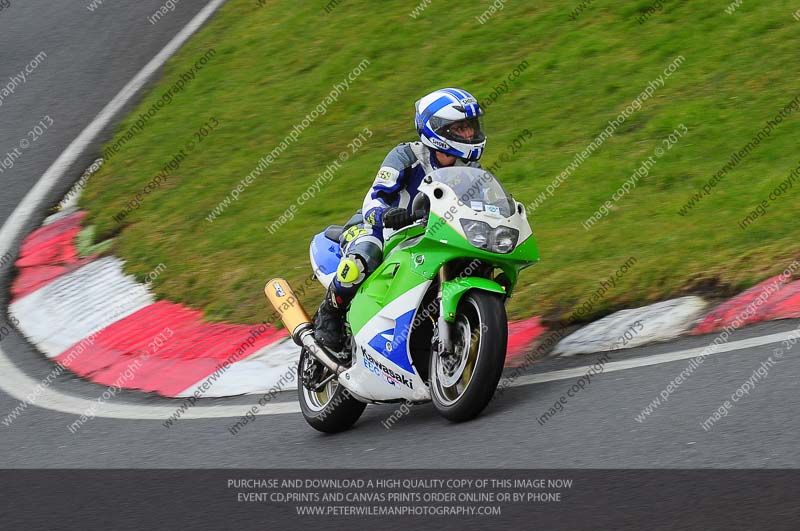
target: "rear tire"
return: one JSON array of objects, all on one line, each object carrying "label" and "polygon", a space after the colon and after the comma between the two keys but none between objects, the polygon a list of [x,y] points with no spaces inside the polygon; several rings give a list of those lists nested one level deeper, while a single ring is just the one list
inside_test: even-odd
[{"label": "rear tire", "polygon": [[430,370],[431,398],[438,412],[448,420],[459,422],[474,419],[485,409],[495,392],[503,370],[507,346],[508,328],[505,308],[500,296],[479,290],[473,290],[466,293],[459,302],[455,324],[451,325],[454,350],[457,355],[452,361],[459,361],[448,365],[436,352],[431,355]]},{"label": "rear tire", "polygon": [[311,390],[304,385],[309,381],[308,375],[314,371],[322,371],[320,381],[330,375],[330,371],[324,367],[304,348],[301,352],[300,361],[298,365],[298,396],[302,414],[310,426],[319,431],[326,433],[336,433],[344,431],[352,427],[362,414],[365,408],[366,404],[355,399],[346,388],[333,379],[318,391]]}]

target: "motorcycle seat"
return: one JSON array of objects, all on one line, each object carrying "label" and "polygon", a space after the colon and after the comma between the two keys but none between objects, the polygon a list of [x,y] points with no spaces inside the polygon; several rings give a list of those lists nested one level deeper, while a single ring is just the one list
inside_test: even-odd
[{"label": "motorcycle seat", "polygon": [[336,225],[332,225],[327,227],[324,232],[324,236],[328,239],[338,243],[341,236],[345,230],[345,226]]}]

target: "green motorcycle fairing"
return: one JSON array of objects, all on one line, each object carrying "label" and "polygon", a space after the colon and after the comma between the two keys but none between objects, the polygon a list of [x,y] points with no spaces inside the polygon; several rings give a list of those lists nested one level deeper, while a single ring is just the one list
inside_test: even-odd
[{"label": "green motorcycle fairing", "polygon": [[[532,235],[507,254],[492,253],[475,247],[461,234],[448,225],[445,220],[431,213],[426,226],[415,225],[393,235],[385,244],[384,251],[385,259],[375,272],[367,278],[358,291],[348,313],[348,319],[354,336],[358,334],[367,323],[389,304],[423,283],[430,283],[437,275],[441,267],[448,262],[458,259],[476,259],[500,269],[509,277],[508,287],[492,280],[478,277],[463,277],[447,281],[443,288],[443,305],[446,311],[445,320],[452,321],[455,316],[455,309],[464,293],[471,289],[481,289],[501,294],[507,297],[511,296],[521,270],[539,261],[537,245]],[[418,306],[422,296],[418,300],[405,302]]]}]

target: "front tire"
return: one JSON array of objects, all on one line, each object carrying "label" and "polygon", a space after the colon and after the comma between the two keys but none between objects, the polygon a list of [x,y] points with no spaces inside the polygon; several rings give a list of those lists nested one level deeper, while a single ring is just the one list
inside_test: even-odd
[{"label": "front tire", "polygon": [[430,370],[431,396],[437,411],[448,420],[459,422],[474,419],[485,409],[494,394],[503,370],[507,346],[508,328],[505,308],[500,297],[484,291],[474,290],[465,294],[459,303],[455,322],[452,326],[452,338],[454,354],[448,359],[444,359],[435,352],[431,354]]},{"label": "front tire", "polygon": [[347,430],[359,419],[365,408],[366,404],[355,399],[348,390],[338,383],[336,379],[332,379],[321,388],[317,390],[310,388],[318,381],[324,380],[331,372],[324,367],[304,348],[301,352],[298,368],[298,396],[302,414],[310,426],[319,431],[326,433],[337,433]]}]

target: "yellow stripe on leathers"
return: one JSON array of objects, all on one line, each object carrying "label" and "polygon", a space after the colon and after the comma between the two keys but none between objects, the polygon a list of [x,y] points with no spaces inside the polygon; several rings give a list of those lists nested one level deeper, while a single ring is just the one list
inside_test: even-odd
[{"label": "yellow stripe on leathers", "polygon": [[298,326],[310,323],[310,319],[289,285],[287,281],[281,278],[275,278],[268,281],[265,287],[265,295],[277,313],[287,330],[293,335]]}]

